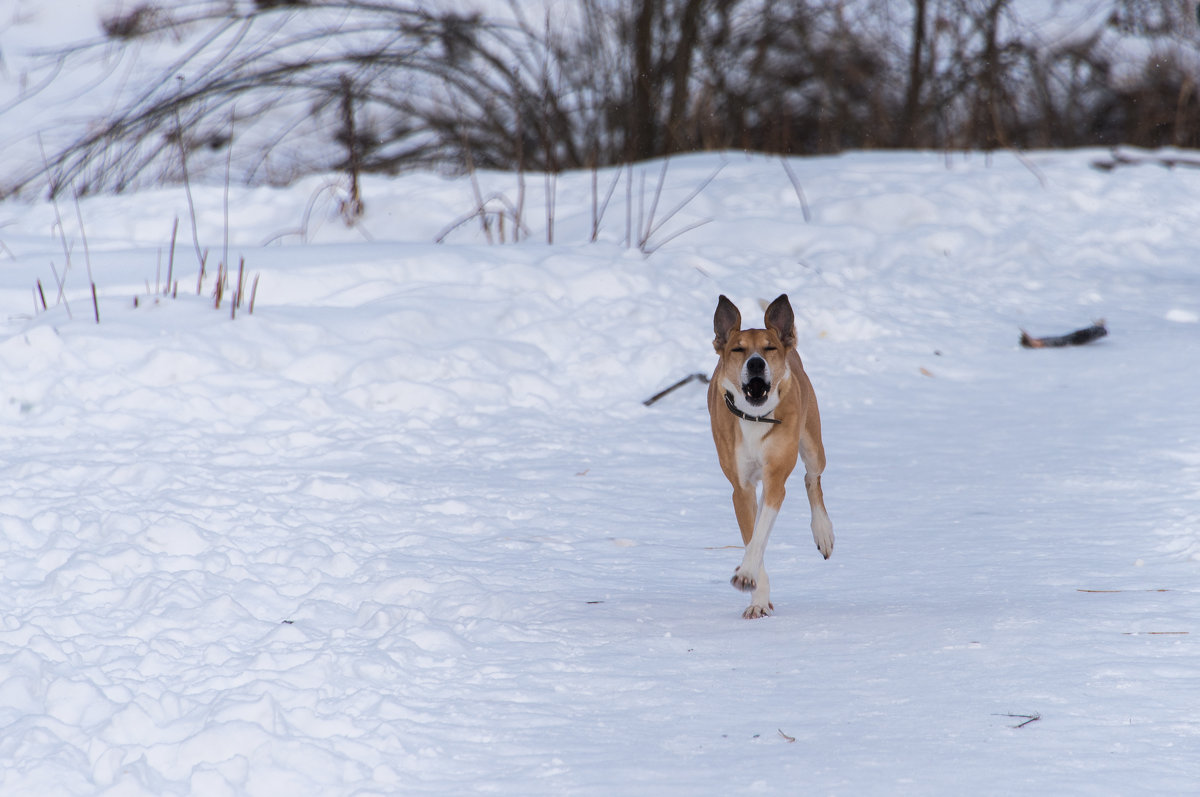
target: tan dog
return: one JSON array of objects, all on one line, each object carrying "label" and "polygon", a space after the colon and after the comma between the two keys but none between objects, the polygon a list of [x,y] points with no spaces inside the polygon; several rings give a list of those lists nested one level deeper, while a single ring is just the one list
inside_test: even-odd
[{"label": "tan dog", "polygon": [[745,547],[744,557],[730,582],[738,589],[752,592],[751,603],[742,616],[753,619],[769,614],[774,608],[770,601],[768,576],[763,565],[764,550],[785,495],[785,483],[800,457],[805,467],[805,484],[812,514],[811,529],[818,549],[826,559],[831,555],[834,541],[832,525],[824,505],[820,479],[826,463],[815,393],[797,352],[793,310],[785,293],[774,300],[765,312],[765,329],[741,329],[741,315],[734,304],[721,295],[714,316],[714,347],[720,357],[709,385],[708,402],[713,436],[722,469],[733,487],[733,505]]}]

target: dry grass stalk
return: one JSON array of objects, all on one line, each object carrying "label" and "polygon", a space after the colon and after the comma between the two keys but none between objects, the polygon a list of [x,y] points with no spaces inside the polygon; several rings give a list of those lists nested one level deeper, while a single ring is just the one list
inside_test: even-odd
[{"label": "dry grass stalk", "polygon": [[168,254],[168,263],[166,285],[163,291],[170,291],[173,281],[173,270],[174,256],[179,220],[176,215],[173,224],[170,246]]}]

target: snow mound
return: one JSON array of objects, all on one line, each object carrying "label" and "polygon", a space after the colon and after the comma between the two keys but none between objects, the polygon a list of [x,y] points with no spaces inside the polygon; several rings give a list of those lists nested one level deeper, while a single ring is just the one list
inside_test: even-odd
[{"label": "snow mound", "polygon": [[[1200,778],[1194,673],[1200,533],[1200,421],[1195,411],[1197,174],[1142,168],[1098,174],[1082,152],[987,158],[895,153],[793,161],[812,214],[808,221],[779,161],[727,153],[673,161],[661,205],[666,212],[723,165],[711,185],[662,223],[644,254],[627,244],[622,190],[591,241],[590,174],[561,175],[550,246],[544,202],[530,179],[526,242],[490,246],[476,224],[433,238],[473,207],[469,182],[424,175],[366,181],[367,215],[356,229],[320,213],[299,231],[313,188],[231,190],[230,258],[260,280],[253,314],[213,308],[211,273],[197,297],[197,259],[183,234],[172,261],[178,298],[161,296],[173,219],[189,219],[181,190],[82,201],[101,322],[95,323],[79,228],[66,220],[73,261],[58,301],[64,258],[49,205],[1,204],[0,336],[3,607],[0,625],[0,792],[74,795],[607,794],[828,793],[1184,793]],[[641,401],[689,374],[712,370],[712,309],[723,292],[757,325],[763,302],[784,291],[793,298],[802,354],[820,399],[829,463],[824,482],[839,549],[827,564],[810,548],[802,491],[792,490],[768,550],[777,615],[743,622],[742,597],[728,587],[739,537],[709,436],[703,389],[693,382],[648,408]],[[1022,351],[1017,330],[1059,335],[1104,316],[1111,332],[1103,341],[1071,350]],[[223,188],[195,186],[200,239],[215,263],[223,249]],[[512,175],[480,174],[485,193],[512,190]]]}]

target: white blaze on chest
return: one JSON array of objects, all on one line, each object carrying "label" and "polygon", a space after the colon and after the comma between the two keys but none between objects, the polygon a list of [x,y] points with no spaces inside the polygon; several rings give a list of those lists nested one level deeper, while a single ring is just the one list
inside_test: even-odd
[{"label": "white blaze on chest", "polygon": [[757,485],[761,480],[765,461],[766,435],[775,425],[741,420],[738,423],[740,432],[736,450],[738,473],[743,485]]}]

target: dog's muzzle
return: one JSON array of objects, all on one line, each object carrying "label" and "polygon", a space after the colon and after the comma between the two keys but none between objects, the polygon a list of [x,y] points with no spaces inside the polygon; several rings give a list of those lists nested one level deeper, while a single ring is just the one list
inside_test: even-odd
[{"label": "dog's muzzle", "polygon": [[742,391],[747,400],[754,406],[760,406],[766,401],[771,389],[770,377],[766,362],[762,357],[755,355],[746,361],[743,376]]}]

